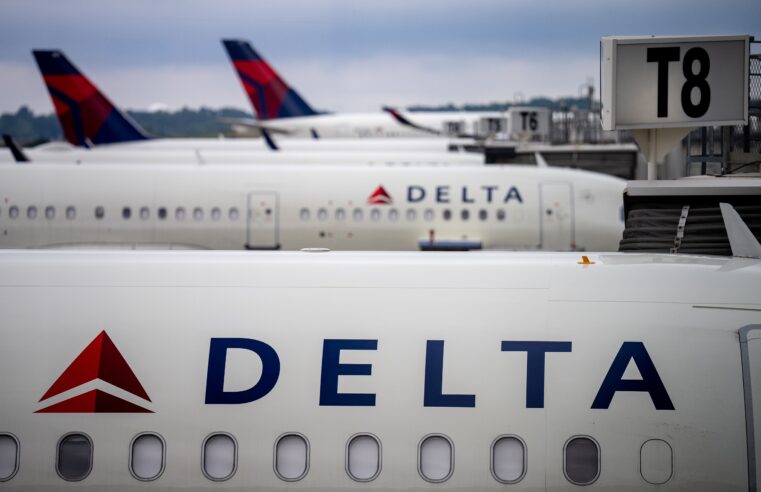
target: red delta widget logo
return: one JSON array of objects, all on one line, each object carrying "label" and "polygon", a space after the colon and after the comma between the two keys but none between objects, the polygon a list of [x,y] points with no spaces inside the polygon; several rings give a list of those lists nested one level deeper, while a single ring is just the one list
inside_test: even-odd
[{"label": "red delta widget logo", "polygon": [[[92,382],[101,382],[106,383],[148,402],[152,401],[131,368],[106,332],[102,331],[74,360],[60,375],[38,402],[43,402]],[[93,388],[76,395],[42,408],[34,413],[153,413],[152,411],[98,388]]]},{"label": "red delta widget logo", "polygon": [[368,204],[373,205],[382,205],[384,204],[389,205],[393,203],[393,199],[392,198],[382,185],[379,185],[368,198]]}]

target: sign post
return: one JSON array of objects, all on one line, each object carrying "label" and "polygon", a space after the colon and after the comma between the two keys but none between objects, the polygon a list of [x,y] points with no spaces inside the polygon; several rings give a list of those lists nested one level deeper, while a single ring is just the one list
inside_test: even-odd
[{"label": "sign post", "polygon": [[657,179],[657,163],[694,127],[748,124],[748,81],[750,36],[738,36],[689,36],[605,37],[601,38],[601,117],[603,129],[608,131],[624,129],[632,130],[635,139],[648,160],[648,179]]}]

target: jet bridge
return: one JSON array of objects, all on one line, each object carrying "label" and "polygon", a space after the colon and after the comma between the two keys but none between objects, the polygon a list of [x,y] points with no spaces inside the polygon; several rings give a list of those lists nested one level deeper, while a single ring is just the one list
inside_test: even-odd
[{"label": "jet bridge", "polygon": [[727,203],[733,206],[757,240],[761,239],[761,177],[727,177],[698,177],[664,181],[630,181],[624,193],[625,230],[618,251],[628,252],[710,254],[715,255],[733,255],[719,203]]}]

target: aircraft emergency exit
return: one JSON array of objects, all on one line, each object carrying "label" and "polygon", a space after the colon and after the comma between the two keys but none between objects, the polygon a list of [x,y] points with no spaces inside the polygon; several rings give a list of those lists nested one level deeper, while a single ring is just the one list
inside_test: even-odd
[{"label": "aircraft emergency exit", "polygon": [[526,166],[414,166],[406,167],[282,165],[164,165],[33,164],[0,166],[0,248],[108,246],[144,246],[226,249],[299,249],[307,247],[364,250],[466,249],[616,250],[623,226],[621,210],[624,181],[601,174],[575,170]]},{"label": "aircraft emergency exit", "polygon": [[410,491],[434,488],[495,492],[511,487],[547,491],[576,489],[756,492],[761,452],[761,301],[761,262],[756,259],[639,254],[526,253],[426,253],[0,251],[0,306],[3,342],[0,347],[0,487],[6,490],[199,490],[349,490]]}]

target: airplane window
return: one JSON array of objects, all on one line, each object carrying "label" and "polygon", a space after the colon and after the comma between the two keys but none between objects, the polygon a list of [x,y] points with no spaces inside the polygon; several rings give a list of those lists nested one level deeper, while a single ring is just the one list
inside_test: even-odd
[{"label": "airplane window", "polygon": [[31,219],[35,219],[37,215],[37,208],[34,206],[29,206],[27,209],[27,218]]},{"label": "airplane window", "polygon": [[229,218],[232,222],[237,220],[239,216],[239,212],[237,208],[235,207],[231,207],[229,211]]},{"label": "airplane window", "polygon": [[461,210],[461,218],[464,222],[465,221],[469,220],[469,210],[465,209]]},{"label": "airplane window", "polygon": [[496,216],[499,221],[504,221],[506,217],[506,213],[505,210],[501,209],[500,209],[496,211]]},{"label": "airplane window", "polygon": [[94,212],[95,218],[99,220],[103,218],[105,214],[104,207],[100,206],[97,206],[95,209],[95,214]]},{"label": "airplane window", "polygon": [[141,207],[139,214],[141,220],[148,220],[150,216],[150,212],[148,207]]},{"label": "airplane window", "polygon": [[0,482],[4,482],[12,479],[18,471],[19,457],[19,446],[18,441],[15,436],[8,434],[0,434]]},{"label": "airplane window", "polygon": [[309,220],[310,216],[310,212],[308,208],[302,208],[301,210],[300,208],[299,216],[301,220],[305,222]]},{"label": "airplane window", "polygon": [[131,218],[131,208],[129,207],[123,207],[122,211],[122,215],[123,219],[128,220]]},{"label": "airplane window", "polygon": [[673,473],[673,452],[671,446],[665,441],[658,439],[652,439],[645,442],[642,446],[640,452],[640,471],[642,476],[645,481],[651,484],[663,484],[670,480]]},{"label": "airplane window", "polygon": [[15,219],[17,218],[19,214],[19,210],[17,206],[11,206],[9,209],[9,216],[11,219]]},{"label": "airplane window", "polygon": [[196,221],[201,221],[203,218],[203,209],[199,207],[195,207],[193,211],[193,219]]},{"label": "airplane window", "polygon": [[375,208],[371,210],[370,216],[371,220],[376,222],[380,220],[381,216],[381,212],[379,209]]},{"label": "airplane window", "polygon": [[355,208],[353,211],[353,220],[358,222],[363,220],[363,210],[360,208]]},{"label": "airplane window", "polygon": [[399,214],[398,210],[391,208],[388,213],[388,217],[390,221],[394,221],[398,220]]},{"label": "airplane window", "polygon": [[167,216],[167,211],[165,207],[160,207],[157,212],[157,215],[160,220],[165,220]]},{"label": "airplane window", "polygon": [[327,220],[328,214],[327,210],[324,208],[320,208],[317,213],[318,220],[323,221]]},{"label": "airplane window", "polygon": [[211,217],[213,221],[219,221],[221,217],[221,211],[219,207],[213,207],[211,211]]},{"label": "airplane window", "polygon": [[74,206],[68,206],[66,209],[65,213],[66,219],[70,220],[74,220],[76,217],[76,210]]},{"label": "airplane window", "polygon": [[519,438],[515,436],[501,436],[493,442],[491,450],[491,469],[493,477],[499,482],[507,484],[517,483],[524,477],[526,470],[526,450],[525,443]]},{"label": "airplane window", "polygon": [[431,209],[426,209],[424,212],[424,219],[429,222],[433,220],[434,218],[434,211]]},{"label": "airplane window", "polygon": [[185,218],[186,213],[184,207],[177,207],[175,211],[175,219],[179,221],[183,221]]},{"label": "airplane window", "polygon": [[354,435],[347,444],[346,457],[346,466],[347,472],[352,479],[362,482],[368,482],[374,480],[380,472],[381,466],[381,460],[380,443],[375,436],[367,434]]},{"label": "airplane window", "polygon": [[445,209],[442,214],[443,219],[447,221],[451,219],[451,212],[449,209]]},{"label": "airplane window", "polygon": [[488,217],[488,211],[484,209],[480,209],[482,210],[479,210],[479,219],[482,221],[486,221]]},{"label": "airplane window", "polygon": [[163,439],[156,434],[150,433],[144,433],[135,437],[132,442],[130,450],[130,472],[137,480],[146,481],[151,481],[156,479],[163,473],[165,465],[165,448]]},{"label": "airplane window", "polygon": [[581,436],[572,437],[565,445],[564,454],[564,473],[568,481],[577,485],[587,485],[596,481],[599,475],[600,456],[599,447],[595,441],[588,437]]},{"label": "airplane window", "polygon": [[204,440],[202,461],[203,465],[202,470],[207,479],[214,481],[223,481],[227,480],[233,476],[237,467],[237,444],[231,435],[224,433],[216,433],[209,436]]},{"label": "airplane window", "polygon": [[415,209],[408,209],[406,212],[406,219],[409,221],[415,221],[417,216],[417,213]]},{"label": "airplane window", "polygon": [[55,218],[55,207],[51,206],[47,206],[45,209],[45,215],[46,219],[51,220]]},{"label": "airplane window", "polygon": [[83,434],[74,433],[65,435],[59,442],[57,451],[56,470],[61,478],[68,481],[80,481],[86,478],[92,470],[92,451],[93,447],[90,438]]},{"label": "airplane window", "polygon": [[342,221],[344,220],[346,216],[346,211],[342,208],[338,208],[335,212],[335,217],[337,221]]},{"label": "airplane window", "polygon": [[418,466],[418,470],[422,478],[427,481],[436,483],[445,481],[449,479],[453,472],[453,446],[451,441],[446,437],[442,435],[430,435],[423,438],[419,446]]},{"label": "airplane window", "polygon": [[278,477],[285,481],[296,481],[300,480],[307,474],[309,466],[309,445],[305,437],[300,434],[293,433],[281,436],[276,443],[275,456],[275,471]]}]

